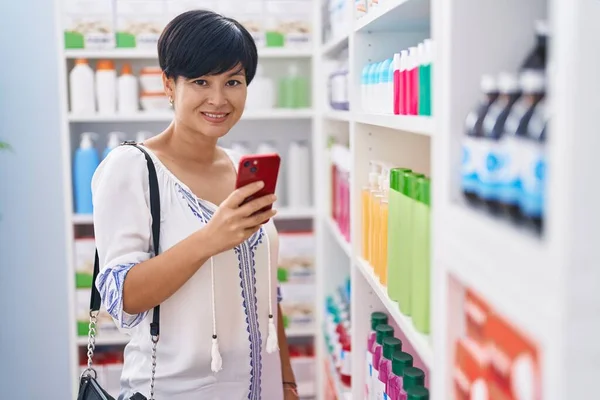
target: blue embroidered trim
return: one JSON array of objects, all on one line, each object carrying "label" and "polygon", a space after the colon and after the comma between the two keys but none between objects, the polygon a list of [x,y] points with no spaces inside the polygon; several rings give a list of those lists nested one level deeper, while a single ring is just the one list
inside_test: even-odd
[{"label": "blue embroidered trim", "polygon": [[100,293],[103,304],[107,311],[116,321],[120,321],[121,328],[132,328],[138,325],[146,316],[148,312],[132,315],[128,314],[123,311],[123,286],[126,275],[129,271],[137,263],[127,263],[104,269],[98,276],[96,284]]},{"label": "blue embroidered trim", "polygon": [[[248,400],[261,400],[261,387],[262,357],[261,353],[262,345],[262,340],[258,318],[258,312],[256,290],[256,285],[255,252],[257,247],[262,241],[264,232],[262,227],[245,242],[234,248],[234,250],[238,258],[240,283],[244,310],[246,315],[247,331],[249,335],[250,355],[250,380]],[[178,184],[176,184],[178,190],[194,215],[207,224],[213,214],[213,210],[205,205],[202,200],[196,201],[194,196]]]},{"label": "blue embroidered trim", "polygon": [[277,290],[277,302],[279,303],[283,300],[282,291],[281,293],[281,289],[278,285]]}]

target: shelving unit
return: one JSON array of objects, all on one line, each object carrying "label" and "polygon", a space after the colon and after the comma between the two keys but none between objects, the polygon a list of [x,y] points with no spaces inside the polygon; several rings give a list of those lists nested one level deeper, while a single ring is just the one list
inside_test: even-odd
[{"label": "shelving unit", "polygon": [[[357,20],[353,4],[347,8],[353,22],[348,34],[322,44],[316,52],[321,68],[317,109],[328,110],[317,116],[321,149],[320,170],[329,171],[330,163],[326,149],[329,137],[346,138],[352,155],[351,192],[351,242],[344,241],[330,215],[330,177],[322,176],[319,206],[322,227],[330,232],[321,248],[321,261],[329,267],[318,278],[328,280],[319,286],[319,299],[323,302],[349,273],[352,281],[352,313],[353,399],[363,398],[364,357],[369,314],[373,311],[387,311],[392,324],[430,379],[428,383],[433,399],[453,400],[454,341],[464,333],[463,303],[466,289],[474,290],[536,347],[540,357],[541,388],[544,400],[585,397],[585,387],[592,388],[599,369],[585,354],[596,354],[600,348],[594,337],[600,334],[600,324],[583,316],[597,313],[591,301],[600,299],[591,282],[597,282],[600,274],[593,266],[599,261],[593,244],[600,235],[595,221],[600,220],[597,204],[600,190],[585,185],[585,179],[593,179],[594,150],[600,143],[594,124],[600,80],[591,70],[600,66],[599,54],[585,50],[599,34],[600,3],[587,3],[576,8],[555,0],[516,1],[385,0]],[[461,144],[465,118],[480,97],[479,80],[483,73],[516,72],[535,42],[534,21],[547,18],[550,26],[548,100],[551,117],[549,138],[546,142],[550,173],[547,183],[548,208],[542,236],[466,205],[460,193]],[[402,314],[361,255],[361,188],[367,184],[368,160],[379,160],[411,168],[432,177],[431,260],[431,334],[424,335],[416,331],[410,318]],[[366,113],[362,111],[360,83],[363,66],[389,57],[429,37],[434,40],[433,83],[433,117],[411,117]],[[350,112],[329,111],[327,96],[327,65],[347,49],[349,57]],[[315,6],[315,16],[320,22],[324,8]],[[327,350],[320,346],[322,360],[328,360]],[[584,194],[584,187],[592,192]]]},{"label": "shelving unit", "polygon": [[[157,60],[157,55],[155,51],[128,49],[94,50],[86,50],[73,49],[65,51],[65,58],[70,59],[84,58],[93,59],[125,59],[127,60],[138,59]],[[312,56],[312,48],[303,49],[283,48],[272,47],[274,48],[259,48],[259,57],[265,59],[306,58],[310,59]]]},{"label": "shelving unit", "polygon": [[[75,123],[108,122],[170,122],[173,117],[172,112],[166,111],[140,111],[139,113],[131,114],[117,114],[107,115],[103,114],[83,115],[69,114],[69,121]],[[313,111],[310,109],[272,109],[268,110],[249,110],[243,113],[242,121],[251,120],[292,120],[311,119],[313,116]]]}]

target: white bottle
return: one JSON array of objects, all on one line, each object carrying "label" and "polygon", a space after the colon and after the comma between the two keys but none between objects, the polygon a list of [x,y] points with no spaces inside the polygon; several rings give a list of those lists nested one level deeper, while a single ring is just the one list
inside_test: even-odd
[{"label": "white bottle", "polygon": [[294,141],[290,145],[288,152],[286,173],[287,193],[288,207],[295,208],[308,208],[311,204],[310,177],[310,159],[309,148],[305,142],[298,142]]},{"label": "white bottle", "polygon": [[275,85],[272,79],[264,76],[262,67],[259,63],[256,70],[256,74],[252,82],[248,87],[248,92],[246,104],[246,108],[250,110],[269,110],[274,108],[276,99],[275,92]]},{"label": "white bottle", "polygon": [[130,64],[124,64],[121,71],[121,75],[118,79],[118,112],[124,114],[130,114],[138,112],[139,108],[139,101],[138,82],[136,77],[132,73],[132,69]]},{"label": "white bottle", "polygon": [[117,79],[115,67],[113,62],[109,60],[100,60],[97,65],[96,74],[96,93],[98,108],[98,112],[101,114],[116,114],[117,86]]},{"label": "white bottle", "polygon": [[110,152],[111,151],[115,148],[119,146],[123,137],[124,137],[124,133],[122,132],[111,132],[108,137],[108,140],[107,145],[103,153],[103,159],[107,157]]},{"label": "white bottle", "polygon": [[231,150],[235,153],[239,154],[240,155],[246,155],[251,153],[251,152],[249,148],[245,142],[233,142],[231,145]]},{"label": "white bottle", "polygon": [[94,73],[87,60],[85,59],[76,59],[74,67],[69,74],[70,94],[71,112],[75,114],[93,114],[95,111],[94,84]]},{"label": "white bottle", "polygon": [[143,143],[146,139],[153,136],[151,132],[145,131],[140,131],[138,132],[137,132],[135,141],[139,144]]}]

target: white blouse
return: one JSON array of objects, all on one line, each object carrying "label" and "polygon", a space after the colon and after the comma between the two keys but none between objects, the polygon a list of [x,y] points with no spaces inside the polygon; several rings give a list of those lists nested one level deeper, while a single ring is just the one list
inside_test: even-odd
[{"label": "white blouse", "polygon": [[[276,278],[278,246],[277,231],[271,220],[252,237],[235,248],[213,257],[215,286],[215,319],[223,368],[215,374],[211,370],[211,346],[213,333],[210,259],[172,296],[161,304],[160,323],[160,338],[157,348],[155,399],[160,400],[216,399],[221,400],[274,400],[283,399],[279,350],[269,354],[265,348],[268,331],[269,303],[270,299],[268,265],[271,260],[271,292],[279,295]],[[120,399],[127,399],[137,391],[149,397],[152,345],[149,326],[152,319],[152,311],[132,316],[123,311],[123,283],[128,270],[153,256],[147,163],[143,153],[133,146],[124,145],[114,149],[98,168],[92,182],[95,236],[101,268],[96,284],[100,292],[104,306],[122,331],[132,336],[125,350]],[[144,148],[153,158],[159,183],[161,211],[160,238],[160,253],[164,252],[205,225],[218,206],[193,195],[190,189],[175,177],[148,148]],[[239,158],[226,149],[236,169]],[[278,297],[270,301],[275,314]],[[270,243],[270,258],[267,251]]]}]

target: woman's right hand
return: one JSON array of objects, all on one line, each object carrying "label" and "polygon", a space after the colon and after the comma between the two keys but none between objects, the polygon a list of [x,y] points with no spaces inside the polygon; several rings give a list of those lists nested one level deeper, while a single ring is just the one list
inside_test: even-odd
[{"label": "woman's right hand", "polygon": [[232,192],[222,203],[212,217],[203,230],[205,234],[204,238],[209,241],[215,255],[233,248],[246,240],[260,228],[260,226],[275,215],[276,211],[272,209],[263,212],[255,213],[263,208],[272,205],[276,199],[276,195],[267,195],[252,200],[242,205],[245,199],[262,189],[264,186],[264,182],[254,182],[238,189]]}]

